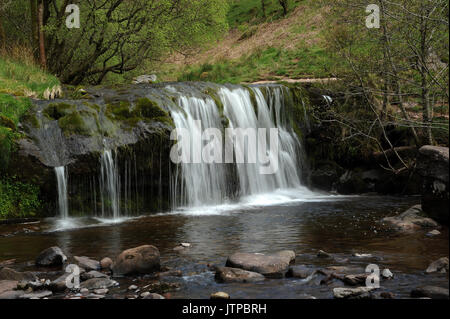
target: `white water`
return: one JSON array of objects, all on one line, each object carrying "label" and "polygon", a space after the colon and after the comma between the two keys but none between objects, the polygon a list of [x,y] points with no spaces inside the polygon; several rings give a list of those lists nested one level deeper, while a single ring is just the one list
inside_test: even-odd
[{"label": "white water", "polygon": [[120,216],[120,178],[116,162],[116,158],[114,158],[111,150],[105,150],[100,159],[101,167],[100,181],[101,197],[101,202],[102,218],[111,218],[118,219]]},{"label": "white water", "polygon": [[[217,206],[218,211],[235,207],[232,200],[236,197],[243,204],[251,198],[256,199],[255,195],[264,194],[257,201],[260,205],[263,201],[277,203],[292,200],[292,192],[289,196],[272,198],[268,195],[280,190],[295,189],[295,199],[300,199],[314,194],[301,185],[300,172],[302,165],[302,146],[298,139],[283,119],[283,112],[286,112],[285,105],[285,93],[282,87],[272,87],[268,90],[267,101],[259,88],[253,88],[257,105],[253,105],[249,90],[237,87],[233,88],[221,87],[217,92],[224,107],[223,114],[228,121],[228,128],[266,128],[268,133],[270,128],[279,128],[279,146],[278,155],[269,151],[268,155],[273,159],[278,156],[279,170],[271,175],[264,175],[259,172],[260,163],[233,164],[183,163],[175,170],[172,182],[172,204],[173,208],[182,207],[204,207],[209,210]],[[182,147],[191,147],[191,153],[197,152],[192,147],[195,140],[201,139],[202,130],[209,128],[218,128],[223,132],[222,120],[217,106],[212,98],[185,97],[181,96],[178,101],[180,108],[172,108],[171,114],[177,128],[187,128],[191,133],[191,141],[187,144],[182,144]],[[195,120],[200,120],[203,127],[199,128],[195,124]],[[236,154],[238,145],[234,144]],[[247,150],[241,150],[245,154]],[[234,189],[230,186],[235,184]],[[263,146],[258,144],[258,148]]]},{"label": "white water", "polygon": [[58,193],[58,202],[60,217],[62,219],[67,219],[69,215],[68,198],[67,194],[68,190],[67,185],[68,176],[67,171],[65,166],[61,166],[63,167],[56,167],[54,168],[57,179]]}]

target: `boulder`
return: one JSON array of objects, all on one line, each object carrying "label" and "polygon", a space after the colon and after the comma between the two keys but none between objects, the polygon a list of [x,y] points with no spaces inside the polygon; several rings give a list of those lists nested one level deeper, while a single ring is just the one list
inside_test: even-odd
[{"label": "boulder", "polygon": [[431,263],[426,270],[426,273],[433,273],[435,272],[448,273],[449,269],[449,261],[448,257],[443,257]]},{"label": "boulder", "polygon": [[55,246],[56,247],[51,247],[41,252],[36,259],[35,264],[38,266],[56,266],[64,264],[67,260],[67,258],[60,248]]},{"label": "boulder", "polygon": [[93,278],[81,283],[80,288],[85,288],[90,290],[101,289],[105,289],[116,286],[119,284],[115,281],[107,278]]},{"label": "boulder", "polygon": [[356,288],[334,288],[333,291],[334,298],[339,299],[354,299],[358,298],[363,299],[368,299],[372,298],[370,292],[376,288],[370,287],[358,287]]},{"label": "boulder", "polygon": [[100,262],[100,265],[101,269],[108,270],[110,269],[113,263],[112,259],[108,257],[103,258]]},{"label": "boulder", "polygon": [[420,148],[417,163],[417,169],[423,180],[422,183],[422,197],[421,199],[423,211],[429,216],[441,223],[448,225],[449,223],[449,148],[428,145]]},{"label": "boulder", "polygon": [[84,256],[80,257],[76,256],[74,256],[74,258],[80,267],[85,269],[86,271],[95,270],[99,270],[100,268],[100,263],[97,261]]},{"label": "boulder", "polygon": [[308,278],[308,277],[314,273],[314,270],[303,265],[294,265],[296,266],[291,266],[286,274],[286,277],[290,277],[304,279]]},{"label": "boulder", "polygon": [[121,276],[135,274],[146,274],[151,273],[160,269],[160,255],[159,251],[156,247],[149,245],[146,245],[134,248],[123,251],[116,259],[114,263],[111,268],[114,276]]},{"label": "boulder", "polygon": [[416,298],[422,298],[424,297],[434,299],[449,299],[449,289],[433,286],[422,286],[424,287],[419,287],[411,291],[411,297]]},{"label": "boulder", "polygon": [[421,205],[415,205],[404,212],[397,216],[383,218],[381,222],[385,223],[392,228],[397,231],[406,232],[410,232],[422,229],[430,228],[434,228],[439,226],[439,224],[431,218],[425,217],[421,207]]},{"label": "boulder", "polygon": [[246,270],[259,273],[267,277],[276,278],[283,278],[288,269],[290,264],[295,258],[295,252],[282,251],[271,255],[267,255],[254,253],[236,253],[227,258],[226,267],[239,268]]},{"label": "boulder", "polygon": [[5,267],[0,270],[0,280],[4,280],[25,281],[33,281],[37,279],[36,275],[30,272],[18,272],[10,268]]},{"label": "boulder", "polygon": [[243,269],[227,267],[218,267],[216,271],[215,277],[217,281],[222,283],[241,282],[241,283],[256,282],[265,280],[265,277],[259,273],[243,270]]}]

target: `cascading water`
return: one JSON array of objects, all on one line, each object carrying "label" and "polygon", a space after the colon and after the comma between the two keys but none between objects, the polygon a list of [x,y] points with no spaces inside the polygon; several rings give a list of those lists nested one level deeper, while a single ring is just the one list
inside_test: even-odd
[{"label": "cascading water", "polygon": [[[194,148],[195,140],[201,140],[202,130],[209,128],[216,128],[224,132],[224,121],[228,128],[254,129],[265,128],[267,133],[267,140],[269,140],[269,129],[278,128],[278,153],[272,152],[270,147],[263,145],[257,138],[257,149],[266,150],[266,154],[271,160],[278,159],[278,170],[273,174],[261,174],[259,170],[260,166],[259,160],[255,163],[218,164],[214,163],[181,163],[181,171],[177,165],[172,184],[172,203],[174,207],[182,205],[191,207],[222,204],[229,198],[240,197],[268,193],[283,189],[301,188],[300,174],[302,154],[302,147],[297,137],[290,128],[289,123],[282,113],[286,111],[286,93],[283,87],[277,86],[267,88],[267,99],[260,88],[226,87],[219,87],[217,92],[223,107],[223,116],[213,99],[207,96],[203,98],[180,96],[178,100],[179,107],[170,109],[176,128],[186,128],[190,133],[190,141],[181,141],[181,148],[191,148],[191,154],[199,153]],[[234,144],[234,150],[236,154],[238,144]],[[202,141],[202,147],[208,142]],[[196,121],[201,121],[201,128]],[[245,154],[246,150],[238,149]]]},{"label": "cascading water", "polygon": [[58,193],[58,202],[60,217],[62,219],[67,219],[69,215],[68,198],[67,194],[68,190],[67,185],[68,176],[67,172],[66,167],[62,166],[60,167],[56,167],[54,168],[57,179]]},{"label": "cascading water", "polygon": [[100,182],[101,194],[101,209],[103,218],[109,218],[111,217],[115,219],[119,218],[121,216],[120,211],[120,177],[116,163],[116,159],[114,158],[111,150],[105,150],[102,155],[100,159],[101,167]]}]

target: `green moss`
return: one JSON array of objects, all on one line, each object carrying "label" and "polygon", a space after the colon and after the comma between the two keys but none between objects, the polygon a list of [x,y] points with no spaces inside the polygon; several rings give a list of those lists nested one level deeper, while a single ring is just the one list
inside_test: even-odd
[{"label": "green moss", "polygon": [[39,186],[29,183],[24,183],[17,180],[13,177],[5,177],[0,180],[0,219],[15,218],[22,218],[33,217],[40,209],[42,205],[41,201],[39,199]]},{"label": "green moss", "polygon": [[52,103],[47,106],[43,111],[43,113],[52,119],[57,120],[76,111],[76,106],[74,105],[69,104],[65,103]]},{"label": "green moss", "polygon": [[36,128],[40,128],[40,123],[36,116],[34,112],[30,112],[29,110],[21,119],[21,122],[31,125],[31,127]]},{"label": "green moss", "polygon": [[220,114],[222,115],[224,110],[224,106],[218,95],[216,90],[212,88],[207,88],[203,93],[207,95],[213,99],[218,109]]},{"label": "green moss", "polygon": [[8,128],[9,128],[14,131],[15,129],[16,131],[16,126],[14,122],[10,119],[5,116],[0,114],[0,126],[2,126]]},{"label": "green moss", "polygon": [[107,104],[106,109],[106,115],[114,119],[120,120],[124,120],[129,118],[133,116],[130,110],[131,104],[129,101],[121,101],[117,103]]},{"label": "green moss", "polygon": [[80,111],[69,114],[59,119],[58,123],[60,127],[63,131],[66,136],[75,135],[73,134],[89,136],[94,135],[97,130],[99,125],[97,116],[85,111]]},{"label": "green moss", "polygon": [[153,119],[163,117],[169,117],[169,114],[159,106],[156,102],[152,101],[147,98],[139,98],[136,102],[135,109],[134,107],[133,113],[135,116],[144,118],[149,119]]},{"label": "green moss", "polygon": [[247,90],[249,92],[250,98],[253,108],[255,112],[255,114],[258,114],[258,104],[257,102],[255,93],[252,88],[246,85],[243,85]]}]

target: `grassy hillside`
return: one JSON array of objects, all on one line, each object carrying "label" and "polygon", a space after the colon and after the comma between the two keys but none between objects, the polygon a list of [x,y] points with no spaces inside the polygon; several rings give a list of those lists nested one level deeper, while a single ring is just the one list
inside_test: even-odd
[{"label": "grassy hillside", "polygon": [[30,97],[43,97],[45,91],[59,85],[59,82],[57,78],[44,72],[32,63],[23,61],[17,61],[0,56],[0,219],[9,218],[27,217],[32,216],[39,206],[38,194],[39,189],[33,185],[17,181],[15,177],[6,175],[10,155],[14,150],[15,144],[15,140],[21,137],[21,133],[17,129],[17,125],[22,115],[28,110],[31,105]]},{"label": "grassy hillside", "polygon": [[282,9],[277,0],[266,0],[266,13],[264,17],[260,0],[231,0],[230,9],[227,17],[231,32],[217,43],[212,44],[212,48],[204,50],[187,57],[173,57],[172,61],[160,75],[165,80],[198,80],[225,83],[253,82],[261,80],[280,80],[284,78],[324,78],[333,76],[332,71],[338,62],[326,49],[327,45],[327,32],[326,27],[331,9],[316,0],[291,0],[287,16],[283,16]]}]

